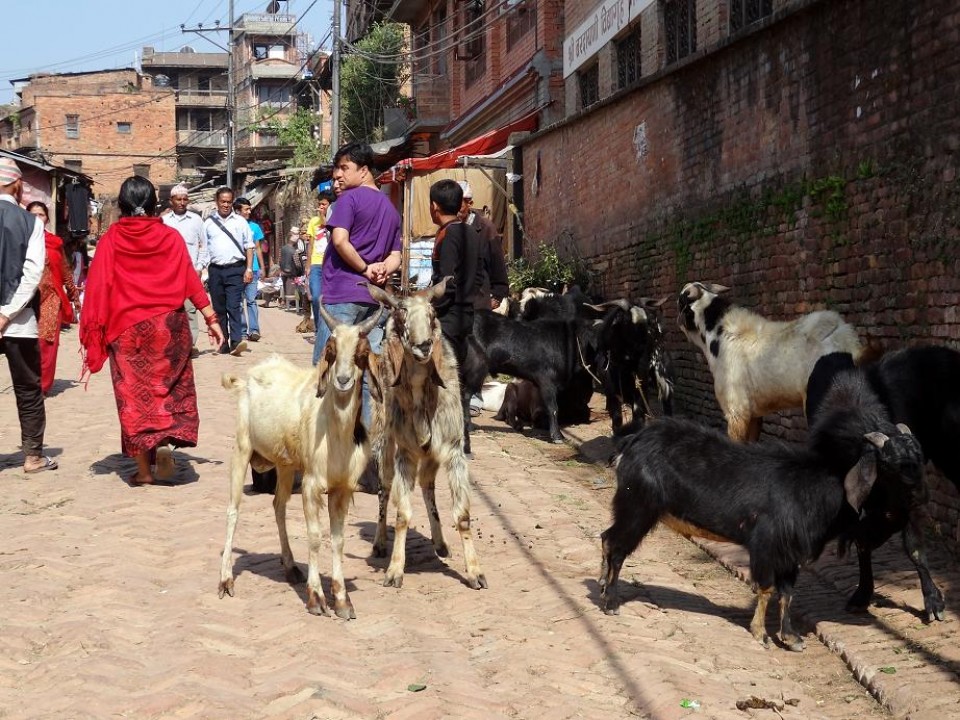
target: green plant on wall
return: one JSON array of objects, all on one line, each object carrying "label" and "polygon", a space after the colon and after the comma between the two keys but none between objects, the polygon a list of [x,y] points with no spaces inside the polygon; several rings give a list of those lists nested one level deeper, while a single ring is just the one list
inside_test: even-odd
[{"label": "green plant on wall", "polygon": [[528,287],[540,287],[555,291],[561,291],[565,286],[578,285],[584,290],[590,289],[592,274],[585,261],[580,258],[564,258],[555,246],[542,243],[537,246],[533,261],[523,257],[508,263],[508,278],[511,291],[518,292]]}]

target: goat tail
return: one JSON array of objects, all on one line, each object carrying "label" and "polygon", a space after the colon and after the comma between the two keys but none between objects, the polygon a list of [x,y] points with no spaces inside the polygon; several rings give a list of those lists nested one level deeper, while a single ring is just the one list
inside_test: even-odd
[{"label": "goat tail", "polygon": [[244,388],[246,384],[242,379],[235,375],[230,373],[224,373],[221,377],[221,381],[222,387],[228,390],[236,390]]}]

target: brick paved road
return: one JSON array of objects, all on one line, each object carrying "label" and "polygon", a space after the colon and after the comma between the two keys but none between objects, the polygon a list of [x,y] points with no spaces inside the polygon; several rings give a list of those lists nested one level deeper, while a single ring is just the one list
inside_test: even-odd
[{"label": "brick paved road", "polygon": [[[246,367],[272,350],[307,364],[311,347],[292,331],[296,316],[276,309],[263,311],[264,340],[242,359],[205,354],[196,363],[202,414],[201,447],[177,454],[180,472],[172,485],[132,489],[121,480],[134,466],[120,456],[116,414],[107,374],[96,375],[87,389],[60,380],[49,402],[48,442],[62,469],[28,477],[19,472],[14,404],[4,363],[0,378],[0,718],[440,718],[744,718],[734,703],[750,694],[769,699],[797,698],[781,715],[796,718],[883,718],[891,715],[856,682],[840,657],[810,638],[804,655],[760,648],[747,632],[753,594],[698,546],[658,529],[623,568],[623,615],[608,618],[597,609],[598,533],[608,523],[609,473],[572,450],[512,433],[482,416],[471,468],[478,548],[491,589],[473,592],[464,583],[458,542],[446,562],[432,556],[422,502],[417,501],[403,590],[381,586],[386,560],[370,559],[377,498],[359,494],[348,520],[345,573],[359,619],[349,622],[306,614],[303,587],[290,587],[282,579],[270,497],[254,495],[244,498],[235,549],[236,597],[219,600],[216,594],[234,416],[233,399],[218,385],[221,371]],[[914,614],[920,600],[914,574],[893,556],[881,558],[878,587],[888,604],[866,619],[852,620],[841,612],[852,566],[828,561],[804,576],[797,603],[824,636],[834,638],[897,716],[924,718],[958,716],[956,606],[951,599],[947,622],[927,629]],[[305,533],[299,503],[291,502],[289,522],[295,558],[305,563]],[[76,377],[79,365],[75,332],[64,335],[60,376]],[[604,422],[579,431],[585,455],[602,453]],[[946,590],[956,583],[955,565],[938,557],[937,573]],[[450,527],[448,493],[438,493],[445,527]],[[700,702],[699,711],[680,707],[684,698]],[[896,675],[879,674],[878,667],[895,667]],[[750,711],[757,717],[777,717],[770,711]]]}]

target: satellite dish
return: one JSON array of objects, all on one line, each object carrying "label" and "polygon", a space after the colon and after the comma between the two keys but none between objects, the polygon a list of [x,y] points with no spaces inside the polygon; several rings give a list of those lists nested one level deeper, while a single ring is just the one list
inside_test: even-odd
[{"label": "satellite dish", "polygon": [[182,47],[179,52],[184,53],[196,53],[195,49],[188,45]]},{"label": "satellite dish", "polygon": [[169,87],[170,83],[170,78],[163,74],[159,74],[154,77],[154,87]]}]

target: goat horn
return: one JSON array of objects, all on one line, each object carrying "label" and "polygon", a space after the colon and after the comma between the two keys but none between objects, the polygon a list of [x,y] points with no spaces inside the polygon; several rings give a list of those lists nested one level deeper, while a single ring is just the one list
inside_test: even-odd
[{"label": "goat horn", "polygon": [[897,428],[902,434],[911,435],[913,434],[910,428],[906,424],[902,423],[897,423],[896,426]]},{"label": "goat horn", "polygon": [[357,284],[366,287],[372,298],[382,305],[387,304],[393,308],[397,308],[397,301],[391,290],[385,289],[368,282],[361,282]]},{"label": "goat horn", "polygon": [[629,311],[630,307],[629,301],[625,299],[618,299],[596,304],[584,303],[584,306],[601,312],[611,307],[618,307],[626,311]]},{"label": "goat horn", "polygon": [[881,450],[889,439],[888,436],[880,432],[871,432],[864,435],[865,439],[875,446]]},{"label": "goat horn", "polygon": [[378,323],[383,313],[384,307],[380,305],[376,313],[362,322],[359,326],[359,333],[362,335],[368,335]]},{"label": "goat horn", "polygon": [[669,296],[664,296],[663,298],[657,299],[645,297],[640,298],[638,304],[645,308],[651,308],[655,307],[658,308],[664,305],[669,300]]},{"label": "goat horn", "polygon": [[337,327],[341,324],[339,320],[330,315],[323,305],[322,296],[318,299],[319,307],[319,311],[322,318],[332,332]]}]

